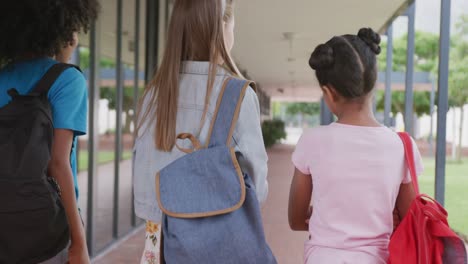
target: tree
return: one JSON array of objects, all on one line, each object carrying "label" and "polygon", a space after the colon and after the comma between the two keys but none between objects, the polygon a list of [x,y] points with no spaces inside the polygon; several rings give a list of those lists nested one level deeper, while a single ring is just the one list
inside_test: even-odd
[{"label": "tree", "polygon": [[[437,67],[437,63],[439,46],[439,37],[435,34],[426,32],[416,31],[415,34],[415,48],[414,65],[416,71],[425,72],[431,72]],[[402,72],[406,71],[407,41],[408,36],[406,35],[394,40],[393,47],[393,71],[397,71]],[[382,45],[382,51],[378,58],[379,69],[382,71],[386,71],[386,56],[387,44],[385,41]]]},{"label": "tree", "polygon": [[463,149],[462,141],[464,117],[464,112],[465,106],[468,102],[468,41],[466,40],[468,36],[468,14],[460,17],[459,21],[457,23],[456,28],[459,35],[454,39],[453,43],[449,73],[449,98],[450,106],[460,108],[461,112],[460,116],[459,139],[456,157],[457,161],[461,162],[462,158],[462,147]]},{"label": "tree", "polygon": [[[456,25],[456,29],[458,34],[451,39],[451,52],[449,78],[449,106],[452,108],[461,108],[458,149],[456,159],[460,161],[462,152],[462,143],[464,112],[464,106],[468,101],[468,33],[468,15],[462,15]],[[435,34],[423,32],[416,32],[415,37],[415,70],[418,71],[430,72],[436,76],[438,65],[439,37]],[[406,51],[407,35],[399,38],[394,41],[393,65],[393,71],[406,71]],[[423,114],[429,114],[430,108],[430,92],[414,92],[414,111],[419,117]],[[404,92],[395,90],[392,94],[392,113],[404,112]],[[387,46],[385,42],[382,46],[382,53],[378,58],[379,67],[382,71],[386,69],[386,50]],[[384,110],[384,97],[382,92],[378,92],[378,110]]]},{"label": "tree", "polygon": [[459,20],[456,25],[457,30],[460,35],[465,37],[468,36],[468,14],[465,14],[460,16]]},{"label": "tree", "polygon": [[[124,87],[123,92],[123,111],[125,114],[125,123],[123,129],[123,133],[130,133],[130,128],[135,114],[133,110],[134,104],[134,87]],[[109,109],[116,110],[116,103],[117,105],[116,98],[117,100],[116,93],[116,87],[100,87],[100,99],[107,99],[109,103],[108,104]],[[139,88],[139,94],[143,94],[143,88]]]},{"label": "tree", "polygon": [[[123,110],[126,117],[124,127],[123,129],[124,133],[130,133],[130,129],[134,114],[133,111],[134,100],[133,95],[133,87],[124,87],[123,100]],[[108,108],[114,110],[116,109],[116,91],[115,87],[100,87],[100,99],[107,99],[109,102]],[[90,65],[90,52],[88,48],[84,47],[79,47],[80,61],[80,67],[83,69],[89,69]],[[100,61],[100,67],[102,68],[115,69],[116,65],[114,60],[107,58],[103,57]],[[140,87],[140,95],[143,89]]]},{"label": "tree", "polygon": [[303,102],[299,103],[289,103],[287,107],[286,112],[291,115],[302,114],[311,116],[320,114],[320,104],[315,102],[313,103],[306,103]]},{"label": "tree", "polygon": [[[83,69],[89,69],[90,65],[90,52],[88,48],[84,47],[80,47],[79,49],[80,59],[80,67]],[[103,68],[115,68],[116,64],[114,63],[116,62],[109,58],[102,57],[100,61],[100,67]]]},{"label": "tree", "polygon": [[450,70],[449,85],[450,86],[449,93],[450,100],[453,107],[457,107],[461,109],[460,120],[458,149],[456,157],[457,161],[461,161],[462,153],[462,137],[463,133],[464,113],[465,106],[468,102],[468,56],[463,59],[453,63]]},{"label": "tree", "polygon": [[304,120],[304,116],[312,116],[320,114],[320,103],[315,102],[313,103],[309,103],[302,102],[298,103],[291,103],[287,104],[286,113],[290,115],[299,115],[300,121],[301,119],[300,123],[302,123],[302,126],[305,126]]},{"label": "tree", "polygon": [[[419,117],[430,113],[430,92],[422,91],[415,91],[413,97],[413,110],[415,114]],[[391,112],[395,115],[398,113],[404,113],[405,109],[405,91],[392,91],[392,99]],[[383,91],[378,91],[377,95],[377,111],[384,111],[384,106],[385,102],[384,93]]]},{"label": "tree", "polygon": [[[437,35],[430,33],[417,31],[415,34],[415,54],[414,61],[415,71],[424,72],[433,72],[437,68],[439,44],[439,38]],[[408,35],[405,35],[394,40],[393,47],[393,64],[392,71],[406,72],[407,42]],[[413,112],[419,117],[425,114],[430,114],[430,93],[426,92],[414,91]],[[404,113],[405,109],[405,95],[404,91],[392,91],[392,104],[391,111],[394,115],[398,113]],[[378,58],[379,69],[382,71],[386,71],[386,54],[387,44],[383,42],[382,51]],[[383,92],[379,91],[377,95],[377,108],[379,111],[383,111],[385,101]]]},{"label": "tree", "polygon": [[282,113],[282,109],[283,103],[279,102],[272,102],[271,109],[273,117],[274,118],[280,118]]}]

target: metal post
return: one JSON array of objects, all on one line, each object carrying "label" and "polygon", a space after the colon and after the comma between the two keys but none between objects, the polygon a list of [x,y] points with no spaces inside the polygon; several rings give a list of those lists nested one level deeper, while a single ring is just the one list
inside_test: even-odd
[{"label": "metal post", "polygon": [[[133,114],[134,122],[134,131],[136,131],[137,125],[137,118],[138,120],[137,111],[138,107],[139,85],[139,59],[140,53],[139,55],[140,35],[140,0],[136,0],[135,5],[135,21],[134,54],[134,92],[133,96],[134,104],[133,108],[134,116]],[[134,228],[136,225],[136,218],[134,200],[134,189],[132,186],[132,210],[131,223]],[[134,181],[133,169],[132,171],[132,183]],[[136,138],[138,134],[134,133],[134,141]]]},{"label": "metal post", "polygon": [[413,78],[414,68],[415,34],[415,2],[409,6],[407,14],[408,18],[408,29],[407,52],[406,79],[405,92],[405,131],[409,133],[412,136],[414,136],[413,125],[414,114],[413,113]]},{"label": "metal post", "polygon": [[440,38],[439,61],[438,95],[437,133],[436,162],[435,197],[442,205],[444,205],[445,199],[445,178],[446,156],[446,116],[448,109],[448,87],[449,65],[450,35],[450,28],[451,0],[441,0],[441,15]]},{"label": "metal post", "polygon": [[160,0],[147,0],[146,9],[146,51],[145,74],[145,79],[147,83],[151,80],[155,71],[157,67],[158,59],[159,30],[160,10],[159,11]]},{"label": "metal post", "polygon": [[333,115],[326,104],[323,98],[321,99],[320,108],[320,119],[321,125],[328,125],[332,123],[333,123],[334,119]]},{"label": "metal post", "polygon": [[87,243],[89,254],[94,257],[95,251],[95,223],[94,218],[97,209],[94,201],[97,196],[97,182],[96,178],[97,170],[98,143],[99,137],[99,99],[100,95],[99,90],[99,77],[100,70],[99,66],[100,36],[100,21],[93,21],[89,33],[90,62],[89,87],[89,121],[88,154],[88,182],[87,217],[86,221],[87,233]]},{"label": "metal post", "polygon": [[171,1],[167,0],[165,2],[165,15],[164,19],[165,31],[164,30],[165,34],[165,37],[167,37],[167,34],[169,26],[167,25],[169,25],[170,17],[170,7],[169,9],[170,2]]},{"label": "metal post", "polygon": [[392,82],[393,62],[393,24],[390,24],[387,30],[387,45],[386,62],[385,85],[385,93],[384,116],[384,122],[385,126],[390,127],[391,125],[391,119],[390,115],[392,108],[392,95],[391,86]]},{"label": "metal post", "polygon": [[118,239],[119,221],[119,194],[120,172],[120,165],[122,153],[122,123],[123,101],[123,81],[122,48],[122,36],[123,4],[122,0],[117,0],[117,30],[116,57],[116,122],[115,145],[116,145],[115,152],[114,169],[115,169],[114,192],[113,217],[113,235],[114,239]]}]

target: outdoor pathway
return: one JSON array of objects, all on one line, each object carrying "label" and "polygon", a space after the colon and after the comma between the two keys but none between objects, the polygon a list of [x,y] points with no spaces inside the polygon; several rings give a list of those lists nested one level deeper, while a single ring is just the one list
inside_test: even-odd
[{"label": "outdoor pathway", "polygon": [[[287,206],[289,193],[289,189],[293,171],[293,164],[289,161],[293,148],[288,146],[280,145],[273,148],[269,151],[269,196],[267,201],[262,210],[263,219],[266,237],[269,244],[277,259],[279,264],[295,264],[302,263],[303,259],[303,243],[307,237],[307,232],[294,232],[289,229],[287,217]],[[96,264],[130,264],[139,263],[140,258],[143,250],[144,230],[140,229],[127,240],[111,250],[106,254],[93,261]]]},{"label": "outdoor pathway", "polygon": [[[290,159],[293,147],[284,145],[278,145],[268,151],[269,157],[269,197],[262,210],[263,219],[266,237],[269,244],[277,259],[279,264],[302,264],[303,244],[308,234],[304,232],[294,232],[289,229],[287,218],[287,207],[289,190],[293,169]],[[96,224],[96,236],[98,248],[104,246],[111,241],[112,221],[113,181],[113,163],[98,167],[98,212]],[[144,247],[143,243],[145,234],[143,225],[123,241],[107,251],[92,262],[96,264],[138,264]],[[121,165],[120,196],[120,232],[124,233],[130,230],[131,191],[130,162],[125,160]],[[81,173],[79,179],[81,194],[80,203],[86,216],[86,190],[87,178],[85,173]]]},{"label": "outdoor pathway", "polygon": [[[107,246],[113,240],[112,231],[113,213],[114,191],[114,161],[106,164],[98,166],[96,178],[97,191],[94,203],[96,207],[95,214],[95,249],[99,250]],[[131,165],[131,160],[125,160],[120,163],[119,198],[119,210],[118,214],[119,224],[119,237],[129,232],[132,228],[131,223],[132,202],[131,193],[132,188]],[[83,219],[87,225],[87,204],[88,182],[87,171],[78,173],[78,183],[80,192],[79,201],[79,205],[81,209]]]}]

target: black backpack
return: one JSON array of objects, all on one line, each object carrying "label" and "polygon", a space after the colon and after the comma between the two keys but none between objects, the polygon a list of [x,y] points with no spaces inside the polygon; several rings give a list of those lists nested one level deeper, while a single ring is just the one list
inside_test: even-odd
[{"label": "black backpack", "polygon": [[32,91],[26,95],[19,95],[15,89],[9,89],[8,94],[13,98],[10,103],[0,109],[0,264],[34,264],[50,259],[65,249],[70,239],[70,233],[66,216],[60,197],[60,190],[57,184],[47,173],[48,164],[51,156],[51,150],[53,138],[53,127],[50,103],[48,102],[47,95],[51,86],[64,70],[74,66],[66,64],[55,64],[50,68]]}]

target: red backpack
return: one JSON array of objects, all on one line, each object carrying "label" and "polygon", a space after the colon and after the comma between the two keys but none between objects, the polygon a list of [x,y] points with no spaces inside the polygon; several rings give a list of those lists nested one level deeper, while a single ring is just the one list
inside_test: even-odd
[{"label": "red backpack", "polygon": [[450,229],[447,220],[447,211],[435,200],[427,195],[419,193],[413,151],[413,145],[410,136],[406,133],[398,133],[404,144],[406,161],[411,175],[414,189],[417,195],[413,201],[405,217],[396,229],[390,240],[389,249],[390,256],[388,263],[393,264],[467,264],[467,255],[464,242]]}]

